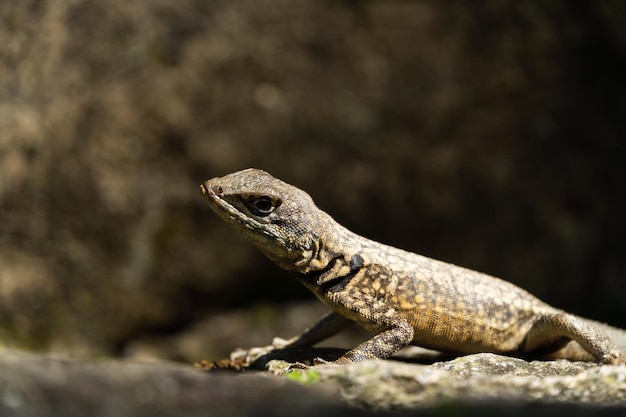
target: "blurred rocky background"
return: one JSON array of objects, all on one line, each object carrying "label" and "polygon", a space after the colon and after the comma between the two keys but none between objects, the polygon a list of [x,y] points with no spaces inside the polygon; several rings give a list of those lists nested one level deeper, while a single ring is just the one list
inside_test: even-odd
[{"label": "blurred rocky background", "polygon": [[506,278],[559,307],[618,326],[626,326],[626,35],[626,5],[621,1],[463,2],[348,0],[178,0],[3,0],[0,4],[0,345],[86,357],[111,356],[155,357],[186,361],[217,358],[238,347],[268,344],[273,336],[291,337],[326,311],[323,305],[228,228],[202,203],[197,186],[205,179],[249,167],[261,168],[308,191],[322,208],[351,229],[373,239]]}]

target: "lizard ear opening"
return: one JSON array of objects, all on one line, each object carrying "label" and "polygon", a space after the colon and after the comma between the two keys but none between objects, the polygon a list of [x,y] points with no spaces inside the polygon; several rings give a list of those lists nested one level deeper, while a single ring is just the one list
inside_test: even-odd
[{"label": "lizard ear opening", "polygon": [[277,208],[281,205],[282,201],[275,197],[267,195],[262,195],[260,196],[252,196],[248,198],[244,199],[244,203],[249,210],[255,215],[260,217],[264,217],[269,215]]}]

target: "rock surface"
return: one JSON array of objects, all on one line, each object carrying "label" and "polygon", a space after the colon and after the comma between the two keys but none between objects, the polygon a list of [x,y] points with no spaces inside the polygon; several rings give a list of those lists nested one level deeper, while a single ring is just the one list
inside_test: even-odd
[{"label": "rock surface", "polygon": [[[506,278],[565,310],[626,326],[626,304],[620,291],[626,271],[625,228],[626,126],[623,122],[626,96],[623,7],[620,2],[481,2],[392,1],[246,0],[1,0],[0,17],[0,343],[72,356],[118,356],[142,349],[157,357],[193,361],[197,351],[216,358],[237,347],[268,343],[272,335],[292,336],[284,325],[285,305],[311,295],[223,225],[200,200],[197,184],[209,178],[254,165],[304,189],[343,224],[367,237]],[[169,350],[168,341],[185,331],[182,348]],[[202,336],[201,322],[211,329],[211,339]],[[299,313],[308,326],[318,317]]]},{"label": "rock surface", "polygon": [[[1,0],[0,5],[0,346],[15,346],[73,357],[168,358],[190,363],[204,357],[219,358],[238,346],[255,346],[298,333],[323,313],[323,305],[296,302],[310,294],[232,233],[203,205],[196,186],[207,178],[254,165],[310,192],[321,206],[348,227],[371,238],[493,274],[516,283],[563,309],[626,326],[624,297],[626,208],[625,39],[621,2],[437,2],[314,0],[130,0]],[[0,350],[0,416],[220,415],[345,415],[355,404],[374,409],[414,407],[435,415],[587,415],[591,411],[603,412],[620,400],[623,369],[568,363],[530,363],[492,355],[478,355],[427,365],[382,361],[288,374],[307,386],[265,373],[200,372],[189,366],[155,362],[73,360]],[[275,372],[289,368],[284,362],[273,362]],[[611,336],[624,347],[623,333]],[[355,346],[332,341],[328,346]]]},{"label": "rock surface", "polygon": [[531,362],[489,354],[476,354],[451,361],[432,365],[420,365],[393,363],[389,361],[365,362],[342,368],[328,365],[308,372],[318,372],[321,381],[332,381],[340,386],[343,397],[355,403],[385,409],[435,405],[447,402],[487,401],[518,401],[531,402],[535,400],[613,405],[626,405],[626,366],[596,366],[565,361],[547,362]]},{"label": "rock surface", "polygon": [[[416,408],[424,415],[496,415],[503,412],[513,416],[531,412],[539,417],[561,412],[576,416],[626,412],[626,367],[604,366],[563,361],[549,362],[531,362],[490,354],[476,354],[430,365],[411,364],[394,361],[367,361],[343,367],[323,365],[305,370],[291,370],[278,375],[252,371],[240,373],[221,371],[203,372],[191,366],[167,363],[137,363],[125,361],[77,361],[10,351],[0,351],[0,415],[5,416],[138,416],[285,416],[344,415],[348,412],[366,415],[392,410],[398,415],[414,415]],[[271,368],[285,370],[278,361],[274,361]]]},{"label": "rock surface", "polygon": [[272,415],[288,415],[296,407],[307,415],[314,415],[315,409],[346,409],[339,401],[338,397],[323,387],[302,387],[291,381],[260,373],[237,375],[222,373],[203,373],[189,366],[166,363],[136,363],[120,361],[77,361],[13,352],[0,352],[0,415],[5,416],[168,416],[240,415],[245,416],[265,415],[268,409]]}]

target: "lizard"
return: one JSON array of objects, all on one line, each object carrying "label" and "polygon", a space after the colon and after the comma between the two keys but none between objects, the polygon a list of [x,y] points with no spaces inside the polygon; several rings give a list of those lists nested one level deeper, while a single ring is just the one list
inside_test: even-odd
[{"label": "lizard", "polygon": [[321,320],[287,343],[285,348],[310,347],[355,323],[375,334],[331,363],[342,365],[369,359],[386,359],[405,346],[415,345],[447,353],[464,354],[487,352],[523,357],[595,361],[601,364],[626,364],[626,357],[606,335],[589,321],[551,306],[510,282],[486,274],[379,243],[361,236],[342,226],[324,211],[318,208],[309,194],[258,169],[250,168],[205,181],[200,187],[204,199],[217,215],[249,240],[280,268],[289,271],[331,309]]}]

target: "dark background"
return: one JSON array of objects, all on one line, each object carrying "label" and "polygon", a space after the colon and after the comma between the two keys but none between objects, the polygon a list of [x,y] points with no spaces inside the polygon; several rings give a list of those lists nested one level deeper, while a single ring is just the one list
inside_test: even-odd
[{"label": "dark background", "polygon": [[154,0],[4,0],[0,5],[0,344],[83,356],[132,355],[188,360],[222,355],[238,346],[270,342],[272,335],[290,336],[325,309],[287,274],[279,270],[220,221],[202,202],[197,187],[203,180],[248,167],[261,168],[308,191],[320,206],[349,228],[372,239],[506,278],[558,307],[619,326],[626,327],[626,186],[626,3],[619,1],[484,2],[289,0],[258,1]]}]

